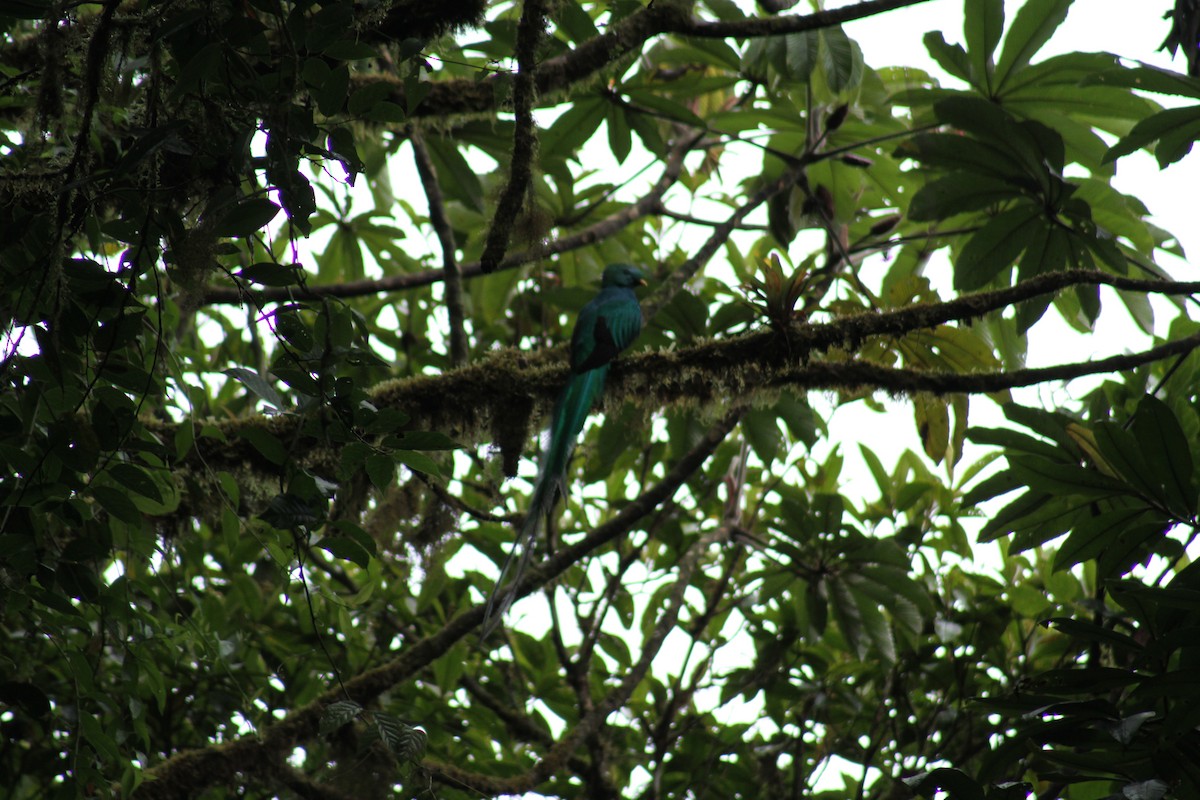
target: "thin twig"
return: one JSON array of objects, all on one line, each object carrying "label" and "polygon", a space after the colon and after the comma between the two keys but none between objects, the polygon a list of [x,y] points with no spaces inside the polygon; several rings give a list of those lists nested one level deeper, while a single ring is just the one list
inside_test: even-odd
[{"label": "thin twig", "polygon": [[[672,211],[669,209],[663,209],[660,213],[661,216],[683,222],[715,228],[723,224],[723,222],[704,219],[688,214]],[[770,226],[765,225],[746,223],[741,223],[735,227],[739,230],[745,230],[768,231]]]}]

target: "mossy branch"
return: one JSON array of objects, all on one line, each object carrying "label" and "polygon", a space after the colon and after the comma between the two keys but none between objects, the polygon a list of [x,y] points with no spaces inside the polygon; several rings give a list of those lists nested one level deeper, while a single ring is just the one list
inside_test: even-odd
[{"label": "mossy branch", "polygon": [[[1133,354],[1032,370],[977,372],[968,374],[897,369],[854,360],[821,360],[822,353],[837,348],[852,354],[873,337],[896,338],[949,323],[972,320],[1029,299],[1079,285],[1107,285],[1127,290],[1174,295],[1200,294],[1200,282],[1180,283],[1124,278],[1086,269],[1042,275],[1007,288],[970,294],[946,302],[921,304],[886,312],[860,314],[821,324],[796,324],[785,331],[765,329],[730,338],[704,341],[677,350],[631,354],[613,364],[605,396],[605,404],[629,402],[654,412],[675,403],[706,407],[753,399],[785,387],[822,390],[864,389],[897,394],[992,393],[1005,389],[1128,369],[1191,350],[1200,340],[1193,336]],[[415,428],[443,431],[467,444],[496,440],[518,407],[535,422],[549,412],[565,378],[566,365],[549,363],[553,350],[535,355],[507,349],[466,367],[444,373],[384,382],[370,392],[373,405],[403,410]],[[306,468],[332,475],[339,460],[336,446],[294,437],[306,419],[298,415],[213,423],[226,443],[199,438],[192,452],[175,468],[198,497],[213,489],[211,476],[224,469],[240,474],[271,473],[278,468],[266,463],[238,431],[245,426],[261,426],[285,441],[296,441]],[[147,422],[156,434],[170,442],[176,426]],[[177,513],[201,513],[204,503],[186,501]],[[446,396],[459,399],[452,407],[444,401]]]}]

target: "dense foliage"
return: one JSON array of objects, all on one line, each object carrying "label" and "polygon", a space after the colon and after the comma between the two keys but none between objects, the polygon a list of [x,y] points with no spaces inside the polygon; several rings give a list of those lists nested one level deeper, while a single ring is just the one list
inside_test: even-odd
[{"label": "dense foliage", "polygon": [[[1121,158],[1147,148],[1168,168],[1200,138],[1200,80],[1099,52],[1039,56],[1073,6],[1066,0],[966,0],[963,32],[929,33],[922,44],[946,74],[875,64],[853,39],[853,21],[922,1],[874,0],[811,14],[717,0],[557,1],[156,0],[70,4],[49,0],[0,0],[0,301],[6,332],[0,372],[0,782],[13,798],[95,796],[176,797],[472,797],[529,792],[560,797],[1159,798],[1200,796],[1200,574],[1186,552],[1200,527],[1200,328],[1187,315],[1200,284],[1173,282],[1159,261],[1179,245],[1110,181]],[[642,337],[612,369],[600,411],[575,452],[569,490],[501,632],[480,641],[483,605],[527,504],[536,437],[565,378],[563,342],[605,263],[636,262],[650,275]],[[1025,368],[1026,350],[1056,316],[1083,335],[1133,318],[1147,344],[1041,369]],[[846,404],[878,409],[884,394],[906,400],[917,450],[894,458],[884,442],[828,442],[828,415]],[[1091,376],[1095,387],[1075,406],[1047,410],[1013,402],[1012,390]],[[861,453],[879,496],[844,494],[844,458]],[[993,402],[1003,407],[1004,426],[971,424]],[[998,557],[976,562],[977,542],[998,542]]]}]

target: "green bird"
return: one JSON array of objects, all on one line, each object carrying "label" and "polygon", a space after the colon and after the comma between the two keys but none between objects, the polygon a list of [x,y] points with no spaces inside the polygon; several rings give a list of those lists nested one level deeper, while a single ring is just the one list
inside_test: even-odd
[{"label": "green bird", "polygon": [[[559,397],[553,415],[548,445],[543,454],[528,513],[505,561],[498,581],[489,598],[482,633],[485,639],[502,619],[515,596],[515,590],[531,560],[542,519],[551,513],[559,495],[566,495],[566,471],[575,443],[596,400],[602,393],[606,375],[612,360],[636,339],[642,327],[642,312],[633,287],[647,284],[642,271],[630,264],[616,263],[608,266],[603,272],[601,290],[580,312],[572,336],[570,351],[571,376]],[[504,587],[506,576],[518,552],[519,556],[509,589]]]}]

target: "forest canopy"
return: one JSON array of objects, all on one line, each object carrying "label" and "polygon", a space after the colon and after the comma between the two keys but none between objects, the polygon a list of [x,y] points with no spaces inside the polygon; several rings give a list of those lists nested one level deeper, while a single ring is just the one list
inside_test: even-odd
[{"label": "forest canopy", "polygon": [[[1200,326],[1185,252],[1113,178],[1138,153],[1174,170],[1200,136],[1200,15],[1188,1],[1153,10],[1181,72],[1145,62],[1146,53],[1048,52],[1066,17],[1090,12],[1068,0],[965,0],[951,23],[902,48],[939,66],[889,65],[855,39],[855,24],[926,0],[870,0],[833,7],[787,0],[520,1],[314,0],[0,0],[0,620],[0,781],[11,797],[316,798],[547,796],[569,798],[1194,798],[1200,796],[1200,573],[1193,561],[1200,484]],[[487,600],[532,504],[541,439],[569,373],[572,328],[611,262],[640,268],[641,335],[614,362],[508,612],[482,637]],[[1084,343],[1099,330],[1129,330],[1117,345],[1031,367],[1029,350],[1067,328]],[[830,441],[831,416],[888,413],[890,441]],[[872,492],[849,491],[848,457],[864,463]],[[1066,403],[1035,402],[1081,377],[1089,382]]]}]

